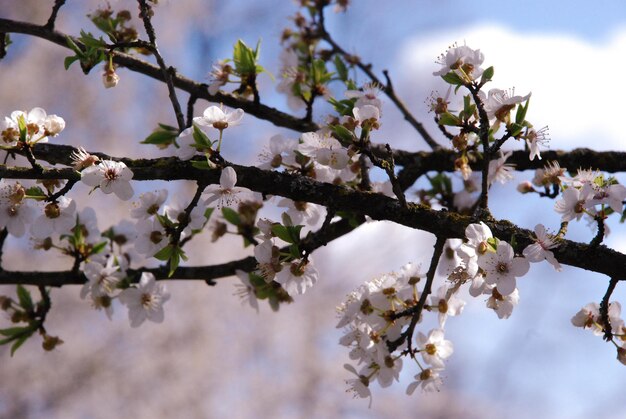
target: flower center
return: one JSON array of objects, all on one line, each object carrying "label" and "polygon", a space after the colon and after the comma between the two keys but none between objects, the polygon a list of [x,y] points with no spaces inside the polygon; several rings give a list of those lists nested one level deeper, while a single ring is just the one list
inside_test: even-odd
[{"label": "flower center", "polygon": [[430,355],[435,355],[437,351],[437,349],[435,345],[431,343],[427,344],[426,343],[425,349],[426,353]]},{"label": "flower center", "polygon": [[51,203],[47,205],[46,206],[44,212],[47,217],[52,219],[57,218],[60,216],[60,211],[59,207],[57,203]]},{"label": "flower center", "polygon": [[509,269],[508,264],[507,264],[503,262],[499,262],[496,267],[496,270],[500,273],[508,273],[509,271]]},{"label": "flower center", "polygon": [[149,237],[150,237],[150,241],[155,244],[157,244],[161,242],[163,238],[163,236],[162,232],[158,231],[152,231]]}]

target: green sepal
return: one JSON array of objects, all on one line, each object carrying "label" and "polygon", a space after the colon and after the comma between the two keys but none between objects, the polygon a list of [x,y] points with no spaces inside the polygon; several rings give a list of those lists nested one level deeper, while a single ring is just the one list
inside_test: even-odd
[{"label": "green sepal", "polygon": [[528,108],[530,98],[529,98],[524,105],[518,105],[517,109],[515,122],[520,125],[524,122]]},{"label": "green sepal", "polygon": [[524,126],[517,123],[512,123],[508,128],[509,133],[512,137],[516,137],[519,136],[524,128]]}]

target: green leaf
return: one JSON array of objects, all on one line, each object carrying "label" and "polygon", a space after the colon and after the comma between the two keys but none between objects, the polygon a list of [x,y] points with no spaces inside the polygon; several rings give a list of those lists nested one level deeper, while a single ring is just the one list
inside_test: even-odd
[{"label": "green leaf", "polygon": [[337,71],[338,76],[342,81],[346,82],[348,79],[348,70],[345,64],[339,55],[335,55],[334,60],[334,64]]},{"label": "green leaf", "polygon": [[13,327],[5,329],[0,329],[0,334],[4,336],[12,337],[20,334],[29,329],[30,325],[26,327]]},{"label": "green leaf", "polygon": [[272,233],[277,237],[284,241],[288,243],[294,243],[294,242],[291,235],[288,230],[288,228],[280,224],[274,224],[271,228]]},{"label": "green leaf", "polygon": [[333,132],[338,138],[341,143],[345,145],[345,144],[349,144],[353,142],[354,138],[354,137],[353,133],[342,125],[331,125],[329,126]]},{"label": "green leaf", "polygon": [[459,126],[463,123],[462,122],[458,117],[448,112],[441,114],[439,118],[439,124],[442,125],[455,126]]},{"label": "green leaf", "polygon": [[455,72],[451,71],[446,74],[442,76],[441,76],[443,80],[450,84],[455,85],[462,85],[464,82],[462,78]]},{"label": "green leaf", "polygon": [[174,132],[162,130],[157,130],[152,133],[141,142],[141,144],[169,145],[169,144],[173,143],[178,134]]},{"label": "green leaf", "polygon": [[494,70],[493,66],[491,66],[484,70],[484,71],[481,78],[481,84],[484,84],[492,80],[494,74]]},{"label": "green leaf", "polygon": [[195,144],[202,147],[203,148],[210,148],[212,145],[212,143],[208,136],[200,129],[196,126],[194,124],[193,129],[193,137]]},{"label": "green leaf", "polygon": [[172,256],[173,252],[174,249],[172,245],[167,245],[167,246],[160,250],[155,254],[152,256],[159,260],[164,261],[170,260]]},{"label": "green leaf", "polygon": [[15,341],[11,348],[10,352],[11,358],[20,346],[21,347],[26,340],[32,335],[32,330],[31,332],[23,335],[17,339]]},{"label": "green leaf", "polygon": [[204,215],[207,220],[210,219],[211,216],[214,210],[215,209],[210,207],[205,210]]},{"label": "green leaf", "polygon": [[35,186],[28,188],[26,191],[26,196],[33,197],[31,198],[36,198],[38,197],[43,198],[47,197],[47,196],[39,186]]},{"label": "green leaf", "polygon": [[227,207],[223,207],[225,208],[222,208],[222,214],[225,219],[232,224],[238,227],[241,223],[241,219],[239,213],[232,209]]},{"label": "green leaf", "polygon": [[210,170],[211,168],[206,160],[192,160],[191,163],[192,166],[197,169],[204,170]]},{"label": "green leaf", "polygon": [[293,244],[289,246],[289,250],[290,256],[294,259],[298,259],[302,257],[302,255],[298,245],[297,244]]},{"label": "green leaf", "polygon": [[92,254],[97,254],[101,252],[107,247],[108,243],[109,242],[103,241],[93,246],[92,250],[91,251]]},{"label": "green leaf", "polygon": [[[238,40],[234,47],[233,54],[233,61],[235,65],[235,69],[238,74],[242,76],[253,74],[256,72],[256,62],[257,54],[250,48],[241,40]],[[257,53],[259,48],[259,44],[257,44]]]},{"label": "green leaf", "polygon": [[17,295],[20,306],[26,310],[27,311],[32,311],[33,307],[33,304],[30,292],[24,287],[21,285],[17,285]]},{"label": "green leaf", "polygon": [[352,115],[352,112],[356,99],[346,99],[339,101],[331,97],[327,101],[332,105],[336,112],[343,116],[346,115]]},{"label": "green leaf", "polygon": [[74,62],[79,60],[79,57],[77,56],[69,56],[64,59],[64,66],[65,70],[68,70],[69,68]]}]

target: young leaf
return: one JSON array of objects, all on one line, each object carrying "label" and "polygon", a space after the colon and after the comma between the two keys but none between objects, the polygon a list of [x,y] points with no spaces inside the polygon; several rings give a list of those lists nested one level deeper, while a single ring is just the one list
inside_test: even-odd
[{"label": "young leaf", "polygon": [[241,219],[239,213],[232,209],[227,207],[223,207],[225,208],[222,208],[222,213],[225,219],[232,224],[238,227],[241,223]]},{"label": "young leaf", "polygon": [[20,306],[23,308],[27,311],[31,311],[33,308],[33,304],[30,292],[24,287],[21,285],[17,285],[17,295]]}]

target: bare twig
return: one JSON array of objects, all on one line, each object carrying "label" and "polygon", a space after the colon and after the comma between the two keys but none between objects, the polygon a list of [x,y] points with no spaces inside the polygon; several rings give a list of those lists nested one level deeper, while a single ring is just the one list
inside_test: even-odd
[{"label": "bare twig", "polygon": [[603,298],[601,302],[599,310],[604,332],[603,339],[609,342],[613,337],[612,328],[609,317],[608,313],[610,305],[610,298],[619,280],[615,277],[612,277],[610,281],[609,285]]},{"label": "bare twig", "polygon": [[56,21],[57,15],[60,9],[65,3],[66,0],[55,0],[50,17],[45,25],[45,28],[51,31],[54,30],[54,26]]}]

